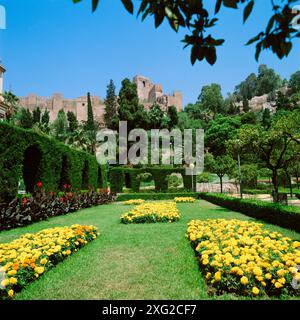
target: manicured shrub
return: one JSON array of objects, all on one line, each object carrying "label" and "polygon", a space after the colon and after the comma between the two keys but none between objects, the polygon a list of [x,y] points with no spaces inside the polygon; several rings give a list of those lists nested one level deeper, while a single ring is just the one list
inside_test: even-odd
[{"label": "manicured shrub", "polygon": [[199,197],[199,193],[186,192],[183,192],[179,193],[127,193],[121,194],[117,196],[116,201],[125,201],[133,199],[153,200],[172,200],[176,197],[192,197],[196,199],[200,198]]},{"label": "manicured shrub", "polygon": [[248,216],[265,221],[269,223],[277,225],[282,227],[287,228],[300,232],[300,208],[293,206],[288,206],[275,203],[271,203],[257,200],[241,199],[230,197],[232,196],[218,194],[208,193],[201,193],[200,196],[203,199],[218,205],[234,211],[240,212]]},{"label": "manicured shrub", "polygon": [[[2,122],[0,124],[0,202],[7,202],[12,200],[17,194],[19,181],[23,179],[25,183],[27,192],[32,192],[35,184],[39,181],[43,181],[44,188],[48,191],[59,191],[65,183],[69,183],[77,190],[81,190],[83,183],[83,169],[87,168],[84,179],[84,187],[97,188],[98,170],[98,164],[95,157],[87,153],[72,149],[62,143],[58,142],[54,139],[37,133],[31,130],[27,130]],[[103,170],[102,181],[108,181]]]},{"label": "manicured shrub", "polygon": [[124,170],[121,168],[117,167],[115,168],[111,168],[109,172],[110,187],[112,192],[119,193],[121,193],[123,190],[123,186],[125,181],[125,177]]}]

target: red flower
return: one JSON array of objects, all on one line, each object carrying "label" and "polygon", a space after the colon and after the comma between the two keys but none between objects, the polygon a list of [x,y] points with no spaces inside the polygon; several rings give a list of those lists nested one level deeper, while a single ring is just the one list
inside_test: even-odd
[{"label": "red flower", "polygon": [[71,192],[70,192],[66,195],[69,197],[73,197],[73,193]]},{"label": "red flower", "polygon": [[22,198],[22,203],[25,204],[28,202],[28,199],[25,197]]},{"label": "red flower", "polygon": [[50,196],[53,196],[54,194],[53,190],[52,192],[51,190],[49,193]]},{"label": "red flower", "polygon": [[59,201],[62,203],[64,202],[64,197],[60,197]]},{"label": "red flower", "polygon": [[36,185],[38,186],[36,187],[42,187],[43,185],[43,183],[42,182],[38,182]]}]

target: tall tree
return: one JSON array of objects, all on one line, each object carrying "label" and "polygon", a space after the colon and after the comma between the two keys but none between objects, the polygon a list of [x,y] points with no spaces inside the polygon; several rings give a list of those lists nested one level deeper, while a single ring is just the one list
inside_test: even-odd
[{"label": "tall tree", "polygon": [[46,109],[43,114],[41,118],[42,125],[43,124],[47,126],[48,126],[50,121],[50,117],[49,113],[51,113]]},{"label": "tall tree", "polygon": [[225,110],[223,109],[224,105],[224,101],[221,90],[221,86],[219,84],[213,83],[213,84],[202,87],[201,93],[200,94],[198,98],[199,102],[203,105],[205,109],[209,110],[213,115],[214,118],[218,113],[221,113]]},{"label": "tall tree", "polygon": [[119,97],[118,101],[119,105],[118,115],[120,120],[127,121],[128,129],[129,131],[136,128],[147,128],[149,124],[148,117],[147,113],[144,108],[139,102],[139,98],[138,97],[136,84],[133,83],[127,78],[122,81],[122,85],[119,93]]},{"label": "tall tree", "polygon": [[269,68],[265,65],[260,65],[259,67],[257,81],[257,86],[256,95],[260,96],[266,94],[270,93],[279,89],[282,85],[282,81],[281,77],[277,74],[275,72],[273,69]]},{"label": "tall tree", "polygon": [[213,157],[213,155],[209,154],[205,156],[205,166],[209,172],[214,173],[219,177],[221,193],[223,193],[223,179],[226,174],[229,175],[233,172],[236,165],[235,161],[228,155]]},{"label": "tall tree", "polygon": [[33,125],[33,118],[31,113],[29,109],[21,108],[18,112],[16,118],[17,118],[17,122],[19,126],[25,129],[31,129]]},{"label": "tall tree", "polygon": [[289,87],[292,91],[292,93],[296,93],[300,91],[300,71],[296,71],[298,72],[293,73],[290,78],[288,85]]},{"label": "tall tree", "polygon": [[53,135],[54,135],[56,139],[63,141],[65,140],[67,134],[68,124],[67,118],[64,110],[62,108],[58,113],[56,118],[52,125],[52,127]]},{"label": "tall tree", "polygon": [[117,97],[115,93],[115,86],[113,80],[110,80],[110,82],[107,87],[106,97],[105,102],[105,108],[104,119],[106,127],[111,129],[115,129],[117,128],[118,116],[118,102]]},{"label": "tall tree", "polygon": [[95,124],[94,119],[93,108],[92,104],[91,97],[90,93],[88,91],[87,98],[87,115],[86,130],[88,131],[95,132]]},{"label": "tall tree", "polygon": [[247,78],[238,85],[235,88],[235,92],[241,99],[245,99],[249,100],[253,98],[256,94],[257,90],[257,76],[253,73],[251,73]]},{"label": "tall tree", "polygon": [[39,107],[38,107],[34,109],[32,113],[33,119],[33,121],[34,125],[36,123],[40,123],[41,121],[41,111]]},{"label": "tall tree", "polygon": [[175,106],[170,106],[168,109],[169,125],[169,129],[171,129],[177,126],[178,122],[178,114],[177,110]]},{"label": "tall tree", "polygon": [[4,101],[4,102],[7,106],[6,114],[6,118],[9,122],[11,118],[12,118],[13,114],[17,113],[19,105],[19,101],[18,97],[11,92],[9,91],[7,91],[2,94]]},{"label": "tall tree", "polygon": [[158,104],[153,104],[150,108],[149,113],[148,111],[149,125],[150,129],[156,129],[161,128],[162,122],[164,115],[164,113],[161,108]]},{"label": "tall tree", "polygon": [[270,127],[271,123],[271,113],[269,109],[267,108],[266,107],[263,111],[262,118],[262,126],[266,129],[268,129]]},{"label": "tall tree", "polygon": [[67,118],[69,125],[69,130],[72,134],[78,127],[78,121],[75,114],[73,113],[75,112],[69,111],[67,113]]}]

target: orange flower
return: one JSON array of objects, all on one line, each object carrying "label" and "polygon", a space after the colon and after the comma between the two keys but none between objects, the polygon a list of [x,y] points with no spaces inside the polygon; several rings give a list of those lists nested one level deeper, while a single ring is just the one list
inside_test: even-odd
[{"label": "orange flower", "polygon": [[31,263],[30,266],[33,270],[36,266],[35,263]]},{"label": "orange flower", "polygon": [[13,270],[18,271],[19,267],[19,264],[17,263],[16,262],[13,266]]}]

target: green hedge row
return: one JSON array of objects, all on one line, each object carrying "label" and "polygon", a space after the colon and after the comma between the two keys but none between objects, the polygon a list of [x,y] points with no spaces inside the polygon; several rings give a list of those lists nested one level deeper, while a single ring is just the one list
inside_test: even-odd
[{"label": "green hedge row", "polygon": [[[155,190],[159,192],[168,192],[168,176],[174,173],[178,173],[182,175],[184,187],[187,190],[192,191],[193,181],[192,183],[192,178],[190,175],[186,175],[185,168],[178,168],[159,166],[161,167],[132,168],[120,167],[114,167],[110,169],[109,177],[111,189],[111,192],[122,193],[124,184],[135,192],[139,192],[140,188],[140,182],[139,175],[146,172],[152,174],[155,185]],[[194,182],[194,187],[196,184],[196,176],[193,176]]]},{"label": "green hedge row", "polygon": [[300,208],[272,203],[256,200],[240,199],[225,195],[209,193],[200,193],[201,198],[208,201],[212,203],[226,208],[235,211],[240,212],[248,216],[258,219],[262,220],[269,223],[300,232]]},{"label": "green hedge row", "polygon": [[94,188],[98,187],[107,188],[107,169],[104,165],[100,167],[95,157],[87,153],[75,150],[47,136],[39,134],[31,130],[27,130],[2,122],[0,124],[0,201],[7,201],[13,198],[17,195],[19,181],[23,178],[28,192],[32,192],[36,183],[41,181],[46,191],[57,191],[62,190],[64,184],[71,184],[74,189],[86,189],[90,187]]},{"label": "green hedge row", "polygon": [[134,193],[122,194],[118,195],[116,201],[125,201],[134,199],[153,200],[172,200],[176,197],[193,197],[197,199],[199,198],[199,193],[193,192],[185,192],[183,193]]}]

